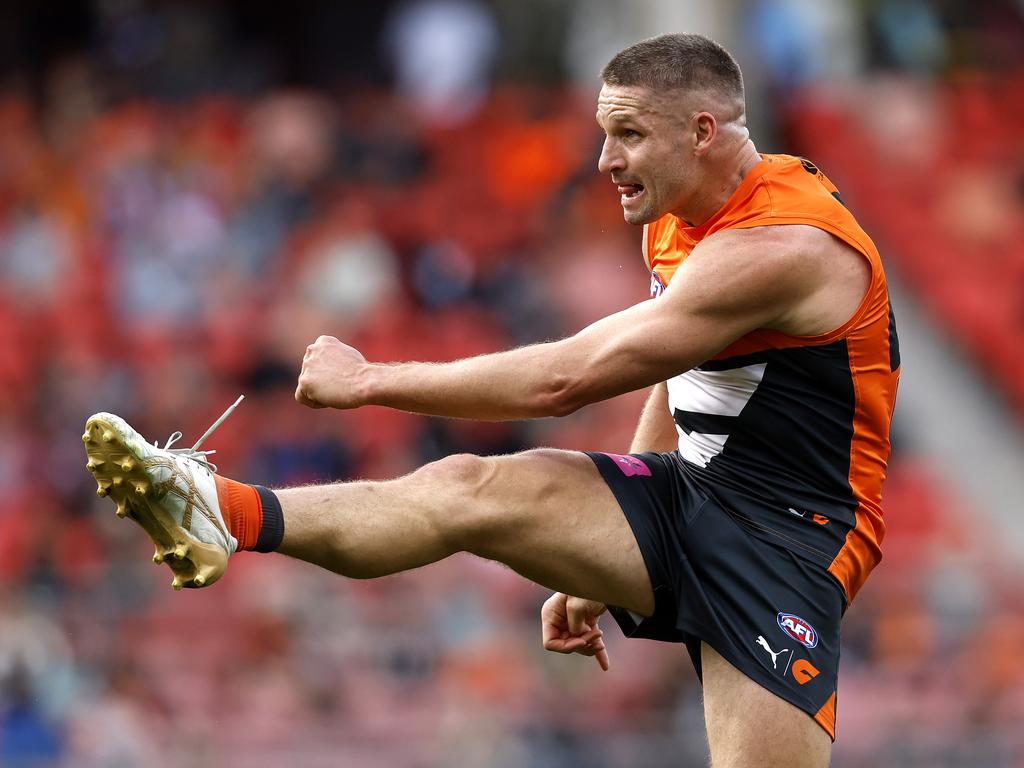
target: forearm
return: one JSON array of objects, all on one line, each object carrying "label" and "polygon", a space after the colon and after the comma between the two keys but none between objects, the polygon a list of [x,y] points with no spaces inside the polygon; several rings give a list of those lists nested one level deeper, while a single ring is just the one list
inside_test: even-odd
[{"label": "forearm", "polygon": [[363,378],[365,390],[361,404],[374,404],[423,414],[483,420],[511,420],[566,415],[585,405],[648,386],[697,362],[673,354],[671,349],[650,339],[664,338],[665,332],[652,326],[651,307],[638,305],[596,322],[570,338],[447,363],[413,363],[369,364]]},{"label": "forearm", "polygon": [[654,386],[643,408],[630,448],[630,453],[637,453],[649,451],[666,452],[674,450],[679,442],[675,424],[669,411],[667,385],[664,381]]},{"label": "forearm", "polygon": [[570,410],[565,394],[570,387],[571,350],[564,349],[565,342],[553,342],[444,363],[426,363],[418,362],[371,364],[366,376],[365,403],[429,415],[495,421],[525,419],[563,415]]}]

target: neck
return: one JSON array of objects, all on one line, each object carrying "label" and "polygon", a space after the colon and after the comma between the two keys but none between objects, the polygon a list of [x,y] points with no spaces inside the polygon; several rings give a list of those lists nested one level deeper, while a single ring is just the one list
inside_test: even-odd
[{"label": "neck", "polygon": [[706,181],[701,185],[702,189],[685,212],[675,213],[691,226],[700,226],[717,213],[741,184],[743,180],[761,159],[751,139],[746,139],[737,146],[736,151],[722,161],[726,169],[724,173],[715,170],[708,174],[707,178],[717,179],[717,184]]}]

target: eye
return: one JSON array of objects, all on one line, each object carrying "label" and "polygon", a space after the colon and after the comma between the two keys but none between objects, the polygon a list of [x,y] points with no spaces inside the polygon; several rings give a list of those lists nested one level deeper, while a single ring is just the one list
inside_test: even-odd
[{"label": "eye", "polygon": [[625,129],[622,133],[623,138],[630,140],[634,140],[640,138],[642,135],[638,131],[631,129]]}]

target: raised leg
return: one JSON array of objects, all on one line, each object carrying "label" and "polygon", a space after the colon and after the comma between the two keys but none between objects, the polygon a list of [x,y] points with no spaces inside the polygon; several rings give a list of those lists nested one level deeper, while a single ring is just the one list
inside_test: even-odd
[{"label": "raised leg", "polygon": [[624,607],[644,615],[653,613],[654,601],[649,578],[636,541],[620,507],[590,459],[581,453],[542,449],[505,457],[450,456],[402,478],[383,482],[357,482],[276,491],[285,517],[285,537],[278,551],[353,578],[372,578],[425,565],[462,550],[504,563],[529,579],[550,589]]}]

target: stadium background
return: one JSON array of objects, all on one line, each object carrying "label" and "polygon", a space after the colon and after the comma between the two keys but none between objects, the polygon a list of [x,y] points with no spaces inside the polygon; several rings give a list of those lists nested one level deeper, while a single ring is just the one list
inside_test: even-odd
[{"label": "stadium background", "polygon": [[279,557],[239,555],[215,589],[174,594],[145,537],[95,495],[78,436],[86,416],[102,408],[122,414],[152,440],[181,428],[189,445],[239,392],[248,400],[210,441],[225,474],[270,485],[393,475],[454,451],[506,452],[537,444],[620,451],[628,445],[642,394],[596,405],[566,419],[500,425],[431,420],[375,409],[342,413],[302,410],[291,398],[303,347],[323,332],[351,341],[371,359],[447,359],[562,335],[647,294],[637,231],[623,224],[613,187],[595,171],[600,136],[592,117],[598,70],[615,49],[670,29],[705,32],[733,49],[747,74],[752,131],[759,150],[806,154],[831,176],[881,248],[893,281],[905,370],[886,497],[886,558],[846,616],[835,766],[1020,766],[1024,760],[1024,618],[1020,585],[1024,448],[1024,18],[1019,0],[735,0],[713,3],[642,0],[423,0],[415,2],[185,3],[110,0],[43,4],[22,0],[0,6],[0,766],[488,766],[697,766],[705,764],[699,691],[683,649],[608,635],[613,671],[602,675],[592,660],[546,654],[539,645],[538,608],[547,593],[494,564],[460,556],[415,574],[355,583]]}]

